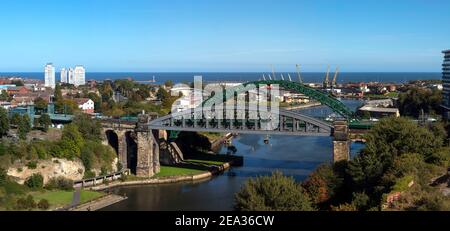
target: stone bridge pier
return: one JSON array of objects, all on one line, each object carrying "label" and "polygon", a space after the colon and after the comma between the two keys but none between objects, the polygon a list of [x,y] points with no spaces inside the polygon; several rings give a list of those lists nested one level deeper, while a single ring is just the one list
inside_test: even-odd
[{"label": "stone bridge pier", "polygon": [[350,160],[350,147],[351,141],[349,138],[349,131],[348,122],[346,121],[335,121],[333,124],[333,138],[334,136],[333,145],[333,161],[335,162],[346,161]]},{"label": "stone bridge pier", "polygon": [[114,122],[110,123],[103,123],[104,144],[110,145],[116,151],[119,161],[123,168],[127,168],[131,170],[132,173],[140,177],[150,177],[160,172],[160,162],[159,158],[160,152],[159,153],[158,131],[153,131],[148,129],[147,125],[150,119],[149,115],[140,115],[138,118],[138,123],[118,123]]}]

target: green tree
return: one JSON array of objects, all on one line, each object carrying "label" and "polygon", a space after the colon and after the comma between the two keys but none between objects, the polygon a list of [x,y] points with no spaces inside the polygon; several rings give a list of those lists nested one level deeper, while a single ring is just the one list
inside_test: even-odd
[{"label": "green tree", "polygon": [[25,114],[24,116],[23,114],[21,121],[20,119],[20,124],[18,126],[18,130],[19,138],[23,140],[25,140],[27,136],[27,135],[31,130],[30,120],[27,114]]},{"label": "green tree", "polygon": [[50,116],[47,114],[42,114],[39,120],[40,127],[41,125],[43,129],[43,131],[47,132],[49,127],[52,123]]},{"label": "green tree", "polygon": [[62,135],[62,140],[69,140],[74,141],[77,146],[82,146],[84,142],[82,135],[79,131],[78,128],[78,126],[74,124],[69,124],[64,127]]},{"label": "green tree", "polygon": [[5,108],[0,107],[0,138],[4,136],[8,132],[9,128],[9,122],[8,113]]},{"label": "green tree", "polygon": [[45,199],[41,199],[38,203],[37,206],[39,209],[44,210],[48,210],[50,206],[49,202],[47,202],[49,201]]},{"label": "green tree", "polygon": [[25,185],[32,189],[39,189],[43,188],[43,176],[41,174],[38,173],[34,174],[25,180]]},{"label": "green tree", "polygon": [[15,112],[12,116],[10,123],[13,125],[18,126],[21,122],[22,118],[20,114],[16,113]]},{"label": "green tree", "polygon": [[299,184],[297,184],[293,178],[284,176],[281,172],[276,172],[269,176],[258,177],[255,179],[250,179],[245,183],[240,192],[235,195],[235,209],[241,211],[308,211],[315,210],[307,194]]},{"label": "green tree", "polygon": [[12,98],[8,93],[7,91],[1,91],[0,96],[0,100],[2,101],[6,101],[10,102]]},{"label": "green tree", "polygon": [[6,170],[5,170],[1,168],[0,169],[0,187],[4,186],[7,180],[7,174]]},{"label": "green tree", "polygon": [[48,103],[49,102],[40,97],[38,97],[34,100],[35,108],[41,112],[47,109]]},{"label": "green tree", "polygon": [[101,139],[101,126],[100,121],[92,119],[89,115],[82,113],[84,114],[78,114],[75,116],[74,123],[78,128],[78,129],[82,136],[85,140],[98,141],[102,140]]},{"label": "green tree", "polygon": [[422,110],[427,114],[432,113],[436,113],[434,112],[440,111],[440,105],[442,101],[442,91],[438,90],[422,89],[424,88],[413,87],[406,92],[399,95],[399,108],[402,115],[412,116],[416,118],[420,116]]},{"label": "green tree", "polygon": [[169,88],[173,87],[174,86],[174,82],[172,80],[169,80],[165,81],[164,85]]}]

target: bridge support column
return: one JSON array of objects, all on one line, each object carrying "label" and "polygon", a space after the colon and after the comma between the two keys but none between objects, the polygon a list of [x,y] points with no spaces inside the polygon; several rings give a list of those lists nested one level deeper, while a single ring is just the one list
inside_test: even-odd
[{"label": "bridge support column", "polygon": [[351,140],[349,139],[349,135],[348,122],[346,121],[335,121],[333,125],[334,126],[334,130],[333,134],[334,138],[333,143],[333,161],[335,162],[346,161],[350,160],[350,148]]},{"label": "bridge support column", "polygon": [[149,119],[147,115],[140,115],[138,119],[138,125],[136,131],[137,157],[136,175],[140,177],[151,177],[160,171],[159,160],[159,146],[151,130],[149,130],[147,126]]}]

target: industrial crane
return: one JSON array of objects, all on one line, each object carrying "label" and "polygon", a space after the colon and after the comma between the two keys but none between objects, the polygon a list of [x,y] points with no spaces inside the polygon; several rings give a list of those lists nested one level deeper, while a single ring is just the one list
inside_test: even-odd
[{"label": "industrial crane", "polygon": [[333,80],[331,85],[333,85],[330,87],[335,88],[337,87],[337,78],[339,71],[339,67],[337,67],[335,72]]},{"label": "industrial crane", "polygon": [[329,87],[329,78],[330,66],[328,66],[328,68],[325,79],[323,83],[323,88],[326,89]]},{"label": "industrial crane", "polygon": [[303,83],[303,81],[301,77],[300,70],[300,65],[298,64],[296,65],[297,71],[297,72],[300,84],[301,83]]}]

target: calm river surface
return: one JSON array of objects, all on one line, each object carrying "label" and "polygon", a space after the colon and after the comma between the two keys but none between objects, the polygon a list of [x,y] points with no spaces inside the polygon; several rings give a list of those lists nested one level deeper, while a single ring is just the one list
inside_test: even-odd
[{"label": "calm river surface", "polygon": [[[128,199],[102,210],[107,211],[178,211],[182,210],[193,211],[217,211],[232,210],[234,194],[240,190],[241,186],[246,179],[262,175],[269,175],[272,171],[278,170],[299,180],[303,180],[315,169],[320,165],[332,161],[332,137],[326,137],[271,136],[269,145],[264,144],[265,136],[251,135],[242,135],[233,140],[233,144],[238,150],[236,155],[244,156],[244,166],[231,169],[230,171],[206,181],[194,183],[182,183],[167,185],[133,186],[114,189],[115,193],[126,194]],[[307,114],[313,114],[330,113],[325,109],[319,108],[308,110]],[[351,148],[353,157],[359,150],[363,148],[362,144],[354,143]],[[356,101],[344,101],[350,107],[355,107],[363,102]],[[226,147],[221,151],[226,154]]]}]

